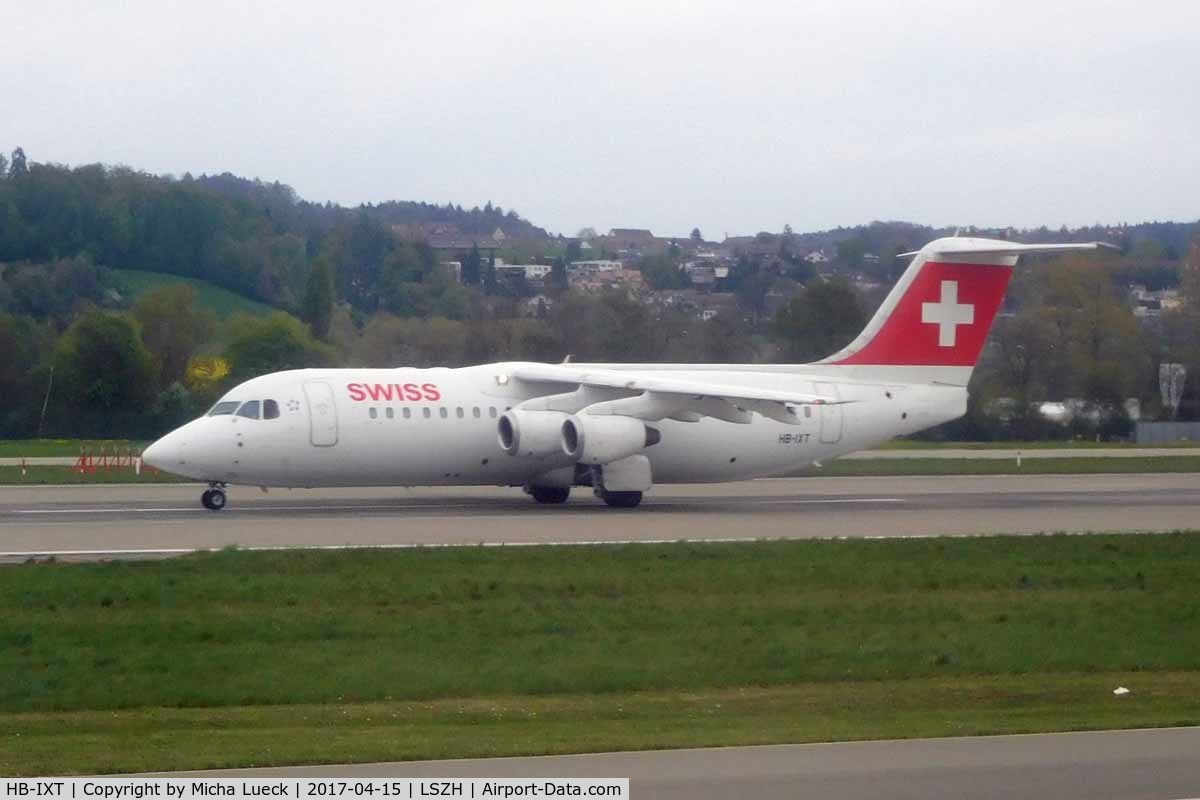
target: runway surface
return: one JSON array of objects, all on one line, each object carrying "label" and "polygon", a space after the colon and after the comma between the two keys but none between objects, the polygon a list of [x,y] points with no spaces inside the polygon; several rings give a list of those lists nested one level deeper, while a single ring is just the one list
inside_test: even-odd
[{"label": "runway surface", "polygon": [[162,557],[198,549],[227,547],[317,547],[512,544],[835,537],[877,537],[1063,531],[1167,530],[1200,527],[1200,476],[1185,474],[1144,475],[813,478],[767,480],[728,484],[655,487],[638,510],[612,510],[580,488],[565,506],[539,506],[515,489],[468,487],[401,489],[272,490],[268,495],[250,487],[232,487],[228,509],[210,513],[199,506],[199,485],[9,487],[0,489],[0,560],[17,561],[41,555],[68,559]]},{"label": "runway surface", "polygon": [[535,778],[539,777],[630,778],[630,796],[639,800],[708,800],[727,798],[778,800],[812,797],[826,800],[964,798],[1055,798],[1059,800],[1094,800],[1105,798],[1172,800],[1200,796],[1200,728],[1150,730],[705,749],[530,758],[515,758],[287,768],[175,774],[260,777]]}]

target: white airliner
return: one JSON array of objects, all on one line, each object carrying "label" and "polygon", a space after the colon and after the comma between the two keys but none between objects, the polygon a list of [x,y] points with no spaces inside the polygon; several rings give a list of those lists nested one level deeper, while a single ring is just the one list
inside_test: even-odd
[{"label": "white airliner", "polygon": [[910,256],[916,256],[858,338],[825,360],[803,365],[583,364],[500,363],[453,369],[311,369],[274,373],[244,382],[226,394],[208,413],[161,438],[142,453],[144,464],[209,483],[201,503],[214,511],[226,506],[225,486],[232,483],[276,487],[482,485],[522,486],[539,503],[563,503],[574,486],[588,486],[611,507],[635,507],[653,484],[733,481],[786,473],[957,418],[966,412],[968,382],[1020,254],[1095,249],[1101,244],[1026,245],[996,240],[952,237],[935,240]]}]

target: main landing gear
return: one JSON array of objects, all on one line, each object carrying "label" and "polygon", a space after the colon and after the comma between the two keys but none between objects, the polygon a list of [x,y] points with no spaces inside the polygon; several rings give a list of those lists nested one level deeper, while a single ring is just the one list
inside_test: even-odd
[{"label": "main landing gear", "polygon": [[535,501],[541,504],[562,504],[568,500],[570,492],[570,488],[549,487],[542,487],[534,486],[529,488],[529,493]]},{"label": "main landing gear", "polygon": [[604,491],[599,493],[605,503],[611,507],[620,508],[633,508],[640,504],[644,493],[640,491]]},{"label": "main landing gear", "polygon": [[202,505],[207,509],[214,511],[220,511],[226,506],[227,500],[224,483],[210,483],[210,488],[202,493],[201,498]]}]

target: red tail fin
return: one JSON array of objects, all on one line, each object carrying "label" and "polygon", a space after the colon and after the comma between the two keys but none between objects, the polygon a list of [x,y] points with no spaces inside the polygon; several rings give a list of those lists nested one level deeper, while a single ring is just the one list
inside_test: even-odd
[{"label": "red tail fin", "polygon": [[1100,244],[1024,245],[1004,241],[955,237],[935,240],[920,251],[862,333],[849,346],[819,363],[852,366],[960,368],[937,370],[938,379],[965,384],[980,355],[996,314],[1001,306],[1017,258],[1024,253],[1096,249]]}]

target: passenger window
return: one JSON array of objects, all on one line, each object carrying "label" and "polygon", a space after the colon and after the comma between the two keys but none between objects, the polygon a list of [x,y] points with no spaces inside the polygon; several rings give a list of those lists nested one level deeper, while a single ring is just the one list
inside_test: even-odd
[{"label": "passenger window", "polygon": [[377,418],[377,409],[374,407],[369,407],[369,416],[372,420]]},{"label": "passenger window", "polygon": [[463,407],[456,407],[456,416],[460,419],[464,418],[464,411]]},{"label": "passenger window", "polygon": [[481,417],[481,411],[479,407],[473,407],[473,417],[477,419]]},{"label": "passenger window", "polygon": [[408,420],[411,416],[411,409],[406,406],[403,410],[403,417]]},{"label": "passenger window", "polygon": [[278,403],[272,399],[268,399],[263,402],[263,419],[277,419],[280,415],[280,411]]},{"label": "passenger window", "polygon": [[385,410],[385,416],[389,419],[394,419],[394,409],[391,407],[387,407]]},{"label": "passenger window", "polygon": [[425,407],[424,409],[423,407],[423,416],[428,420],[431,416],[431,410],[429,407]]},{"label": "passenger window", "polygon": [[258,419],[260,415],[260,401],[256,400],[244,402],[237,412],[237,416],[253,419]]},{"label": "passenger window", "polygon": [[498,414],[497,413],[497,409],[494,407],[489,407],[489,416],[492,418],[496,418]]},{"label": "passenger window", "polygon": [[207,415],[212,416],[229,415],[233,414],[240,404],[240,401],[224,401],[216,404]]},{"label": "passenger window", "polygon": [[439,410],[439,416],[444,419],[448,418],[448,409],[442,406]]}]

